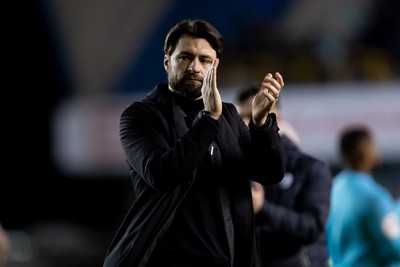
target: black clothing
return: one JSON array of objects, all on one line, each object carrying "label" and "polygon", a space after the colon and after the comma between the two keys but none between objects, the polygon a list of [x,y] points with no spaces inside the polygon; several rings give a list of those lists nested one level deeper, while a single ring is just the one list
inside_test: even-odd
[{"label": "black clothing", "polygon": [[[154,250],[148,263],[149,267],[166,266],[192,266],[194,261],[199,266],[205,266],[209,265],[214,266],[229,267],[230,263],[230,258],[227,240],[219,206],[218,189],[212,181],[218,179],[218,177],[213,177],[214,171],[210,157],[205,156],[199,164],[197,171],[197,176],[205,178],[194,180],[193,185],[177,209],[174,219],[164,237],[160,239]],[[204,107],[202,99],[194,101],[171,92],[172,97],[174,98],[188,117],[186,120],[189,128],[195,117]],[[208,191],[208,196],[203,193]],[[221,263],[216,266],[215,262]],[[191,241],[189,244],[187,240]]]},{"label": "black clothing", "polygon": [[[141,101],[134,102],[122,112],[120,124],[120,136],[130,170],[136,200],[117,233],[106,256],[103,267],[130,267],[147,266],[161,255],[169,258],[161,259],[162,266],[178,266],[188,259],[193,267],[196,262],[203,266],[223,266],[246,267],[252,265],[254,253],[254,219],[249,178],[265,185],[276,183],[282,179],[284,172],[285,155],[278,131],[275,114],[270,114],[264,127],[257,127],[251,123],[248,128],[242,121],[233,104],[223,103],[222,115],[217,122],[200,112],[196,113],[182,103],[180,98],[168,90],[167,84],[160,84]],[[190,110],[196,115],[193,120]],[[172,261],[171,265],[166,262]]]},{"label": "black clothing", "polygon": [[258,266],[267,267],[288,267],[307,266],[320,267],[327,266],[328,258],[325,230],[330,204],[331,181],[332,177],[330,170],[327,164],[300,151],[286,136],[282,136],[281,140],[285,148],[287,159],[285,176],[280,183],[265,187],[265,195],[266,201],[261,212],[256,215],[256,228],[259,260]]}]

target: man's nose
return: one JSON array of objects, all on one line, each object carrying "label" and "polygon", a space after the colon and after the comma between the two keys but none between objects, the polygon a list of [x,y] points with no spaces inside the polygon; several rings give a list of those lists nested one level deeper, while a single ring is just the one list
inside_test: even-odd
[{"label": "man's nose", "polygon": [[195,73],[200,71],[199,66],[200,66],[199,63],[200,63],[198,59],[193,59],[189,65],[188,67],[188,71],[191,73]]}]

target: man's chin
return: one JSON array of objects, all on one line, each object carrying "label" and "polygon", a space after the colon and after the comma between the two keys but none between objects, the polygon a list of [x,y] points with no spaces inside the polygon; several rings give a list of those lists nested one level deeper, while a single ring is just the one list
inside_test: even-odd
[{"label": "man's chin", "polygon": [[192,88],[190,89],[195,90],[199,89],[200,91],[202,84],[202,82],[197,80],[186,80],[185,85],[188,88]]},{"label": "man's chin", "polygon": [[185,84],[185,90],[184,88],[185,95],[191,98],[196,99],[200,97],[201,95],[201,86],[202,84],[198,82],[195,84],[190,82]]}]

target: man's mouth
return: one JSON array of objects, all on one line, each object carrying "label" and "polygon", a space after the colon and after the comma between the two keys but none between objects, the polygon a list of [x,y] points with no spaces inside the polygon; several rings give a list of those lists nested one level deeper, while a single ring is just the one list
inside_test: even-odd
[{"label": "man's mouth", "polygon": [[191,81],[196,81],[202,83],[203,80],[201,78],[193,76],[188,76],[187,75],[186,80]]}]

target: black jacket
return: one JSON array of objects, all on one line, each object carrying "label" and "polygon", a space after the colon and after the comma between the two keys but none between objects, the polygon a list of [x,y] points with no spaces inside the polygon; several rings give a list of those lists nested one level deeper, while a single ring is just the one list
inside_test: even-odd
[{"label": "black jacket", "polygon": [[327,164],[320,160],[301,152],[286,136],[282,136],[281,140],[284,145],[287,158],[286,173],[282,181],[277,184],[265,187],[265,194],[266,202],[261,213],[256,215],[256,222],[258,246],[258,255],[261,260],[260,266],[288,267],[307,266],[320,267],[327,266],[327,250],[325,236],[325,228],[330,206],[331,178],[331,172]]},{"label": "black jacket", "polygon": [[[227,236],[234,252],[234,267],[251,267],[254,253],[254,219],[249,177],[265,185],[279,182],[283,178],[284,170],[285,156],[274,114],[270,114],[266,125],[260,128],[250,125],[250,130],[242,121],[233,104],[224,103],[221,117],[216,124],[200,113],[189,128],[186,126],[184,113],[171,96],[166,84],[161,84],[148,94],[145,99],[133,103],[127,107],[121,115],[120,128],[120,136],[130,170],[136,199],[110,246],[103,267],[133,267],[145,266],[147,261],[159,238],[165,233],[174,217],[174,212],[196,178],[196,169],[198,164],[207,153],[212,142],[219,147],[222,160],[219,167],[222,178],[216,182],[221,190],[221,204],[226,200],[231,203],[231,210],[226,206],[222,207],[223,212],[228,211],[233,218],[229,222],[225,216]],[[229,235],[232,223],[235,230],[234,235]]]}]

